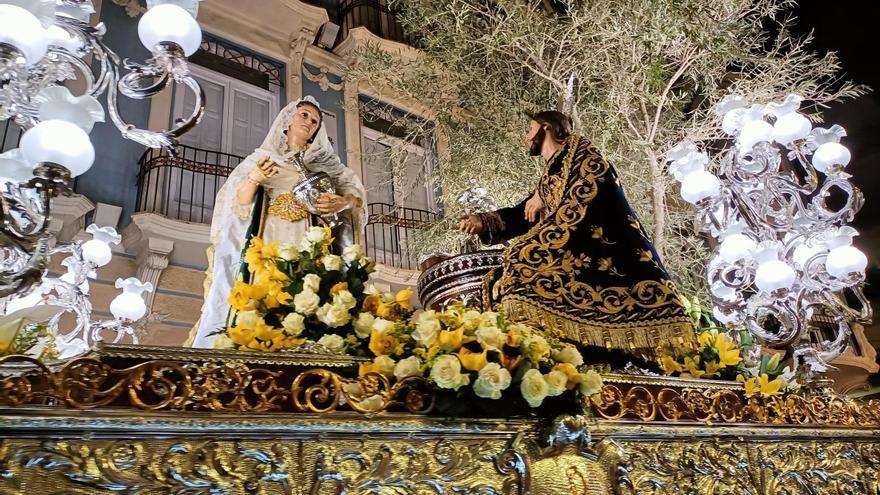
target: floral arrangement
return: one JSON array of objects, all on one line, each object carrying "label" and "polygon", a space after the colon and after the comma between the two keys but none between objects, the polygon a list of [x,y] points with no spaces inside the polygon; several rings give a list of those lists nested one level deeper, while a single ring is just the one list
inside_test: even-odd
[{"label": "floral arrangement", "polygon": [[390,379],[401,380],[414,376],[423,377],[433,384],[439,395],[438,412],[450,414],[479,412],[482,405],[486,412],[497,411],[497,401],[503,399],[510,413],[524,412],[541,407],[544,412],[551,410],[580,412],[583,408],[582,397],[596,394],[603,384],[598,373],[585,367],[583,357],[575,347],[547,339],[539,331],[522,324],[510,322],[501,313],[476,311],[461,305],[454,305],[441,312],[428,310],[413,316],[406,308],[396,308],[388,294],[367,302],[356,324],[357,337],[368,341],[367,347],[374,358],[372,362],[360,366],[360,374],[378,373]]},{"label": "floral arrangement", "polygon": [[764,352],[749,333],[742,330],[734,341],[725,328],[716,323],[707,310],[701,307],[697,298],[683,301],[695,323],[701,329],[695,349],[673,350],[662,356],[661,365],[666,374],[690,378],[713,378],[739,381],[744,383],[745,392],[748,397],[757,394],[766,397],[787,394],[801,389],[794,370],[781,364],[781,354],[777,353]]},{"label": "floral arrangement", "polygon": [[353,336],[354,322],[366,297],[364,282],[374,269],[374,262],[365,256],[360,245],[346,247],[341,256],[330,254],[329,247],[332,241],[330,229],[312,226],[307,232],[300,245],[274,242],[266,245],[259,236],[251,239],[244,255],[250,281],[237,280],[228,299],[234,314],[230,327],[220,330],[215,347],[247,349],[268,352],[298,348],[308,341],[317,342],[333,352],[343,352],[359,343]]}]

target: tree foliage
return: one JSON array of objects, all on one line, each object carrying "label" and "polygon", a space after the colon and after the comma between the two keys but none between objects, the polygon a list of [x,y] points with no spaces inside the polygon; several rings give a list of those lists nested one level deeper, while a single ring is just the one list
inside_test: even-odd
[{"label": "tree foliage", "polygon": [[791,0],[601,0],[569,1],[398,0],[392,5],[401,11],[399,19],[418,49],[418,56],[406,61],[373,45],[359,53],[347,76],[430,106],[442,144],[436,179],[442,192],[445,220],[424,232],[418,248],[423,252],[450,249],[457,237],[448,227],[460,212],[454,198],[475,183],[488,189],[502,207],[519,201],[532,191],[542,165],[526,157],[524,137],[529,120],[522,111],[562,108],[571,113],[579,133],[591,138],[618,170],[628,196],[676,281],[688,292],[702,292],[704,262],[707,252],[692,230],[690,206],[682,203],[665,167],[664,153],[683,137],[713,147],[724,145],[713,106],[726,94],[735,92],[760,103],[795,92],[817,111],[833,101],[861,94],[863,89],[840,79],[840,66],[834,54],[819,54],[809,50],[810,38],[792,35]]}]

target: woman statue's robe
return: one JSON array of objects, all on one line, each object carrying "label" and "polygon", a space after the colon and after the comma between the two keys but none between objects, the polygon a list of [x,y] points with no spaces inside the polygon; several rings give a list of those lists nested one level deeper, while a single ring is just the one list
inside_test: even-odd
[{"label": "woman statue's robe", "polygon": [[[211,244],[208,250],[208,267],[204,286],[205,298],[199,320],[194,327],[186,344],[195,347],[212,347],[218,330],[225,329],[230,318],[228,298],[236,279],[240,277],[248,282],[248,271],[242,254],[253,236],[261,236],[266,243],[274,242],[299,244],[309,226],[321,224],[295,198],[290,189],[303,178],[292,164],[295,152],[288,149],[286,132],[300,103],[306,101],[320,109],[317,101],[308,96],[288,104],[277,116],[261,146],[239,164],[232,172],[217,194],[211,226]],[[345,166],[334,152],[323,122],[302,158],[303,164],[310,172],[324,171],[333,179],[338,193],[355,195],[363,206],[367,194],[360,180],[352,170]],[[278,174],[264,182],[259,188],[251,204],[242,205],[237,202],[237,191],[262,157],[268,157],[278,165]],[[355,211],[347,210],[339,214],[342,224],[334,230],[334,249],[340,251],[344,246],[356,243],[363,220],[363,208],[359,207]]]},{"label": "woman statue's robe", "polygon": [[524,220],[525,201],[513,207],[481,214],[484,228],[480,236],[483,244],[494,245],[513,239],[505,253],[503,265],[486,275],[483,297],[484,308],[499,306],[513,319],[532,323],[560,338],[585,345],[602,347],[653,356],[658,348],[671,344],[686,346],[695,341],[694,326],[655,250],[626,199],[614,169],[588,140],[579,136],[571,136],[543,173],[537,191],[545,206],[542,218],[534,224]]}]

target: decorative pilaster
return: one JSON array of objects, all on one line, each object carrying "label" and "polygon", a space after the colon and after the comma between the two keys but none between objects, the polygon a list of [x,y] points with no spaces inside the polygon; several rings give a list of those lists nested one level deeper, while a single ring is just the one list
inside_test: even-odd
[{"label": "decorative pilaster", "polygon": [[144,292],[146,306],[151,309],[154,298],[158,290],[158,283],[163,270],[168,267],[169,256],[174,247],[174,242],[167,239],[155,238],[151,237],[142,246],[137,255],[137,262],[138,266],[137,275],[138,279],[142,281],[151,283],[156,289],[150,292]]},{"label": "decorative pilaster", "polygon": [[316,30],[308,26],[305,26],[300,29],[297,36],[290,41],[290,53],[288,59],[287,74],[288,72],[287,98],[289,102],[302,98],[303,94],[302,85],[303,63],[305,52],[308,47],[314,41],[316,34]]}]

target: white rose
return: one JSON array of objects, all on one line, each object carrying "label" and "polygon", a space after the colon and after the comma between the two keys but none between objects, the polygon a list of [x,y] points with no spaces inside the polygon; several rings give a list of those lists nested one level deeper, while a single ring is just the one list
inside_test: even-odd
[{"label": "white rose", "polygon": [[290,243],[282,243],[279,248],[279,257],[287,261],[297,261],[300,257],[300,252],[299,248],[294,245]]},{"label": "white rose", "polygon": [[344,325],[350,322],[351,316],[347,308],[343,306],[330,303],[320,306],[316,313],[319,320],[331,328],[336,328]]},{"label": "white rose", "polygon": [[425,347],[429,347],[436,341],[441,329],[441,325],[435,310],[429,310],[421,313],[416,320],[416,329],[413,331],[412,336],[416,342]]},{"label": "white rose", "polygon": [[532,408],[539,407],[547,396],[549,391],[549,386],[544,377],[537,369],[529,369],[524,375],[520,385],[520,390],[523,397]]},{"label": "white rose", "polygon": [[566,390],[566,386],[568,382],[568,377],[563,371],[555,370],[543,376],[549,387],[548,394],[550,396],[557,396],[562,394]]},{"label": "white rose", "polygon": [[305,237],[309,242],[317,244],[326,240],[326,233],[325,229],[321,227],[314,226],[309,228],[307,232]]},{"label": "white rose", "polygon": [[383,355],[375,358],[374,363],[378,365],[380,369],[379,372],[389,378],[393,376],[394,371],[396,364],[395,360],[387,355]]},{"label": "white rose", "polygon": [[372,330],[373,325],[375,321],[375,317],[371,314],[366,312],[361,312],[358,316],[354,323],[354,327],[357,337],[361,339],[365,339],[369,337]]},{"label": "white rose", "polygon": [[216,336],[212,343],[212,348],[217,349],[236,349],[236,344],[232,341],[228,335],[224,333]]},{"label": "white rose", "polygon": [[479,371],[478,376],[474,383],[473,388],[476,395],[480,397],[496,400],[501,398],[501,391],[507,389],[511,383],[511,376],[508,370],[502,367],[497,363],[488,363]]},{"label": "white rose", "polygon": [[326,334],[321,337],[317,342],[318,344],[322,345],[332,352],[335,353],[341,353],[345,345],[345,341],[340,335],[334,334]]},{"label": "white rose", "polygon": [[345,261],[350,264],[354,264],[355,262],[360,260],[364,255],[363,247],[358,244],[352,244],[344,248],[342,256]]},{"label": "white rose", "polygon": [[258,314],[256,311],[250,310],[238,312],[236,316],[236,325],[240,326],[244,328],[253,329],[255,328],[262,318]]},{"label": "white rose", "polygon": [[370,285],[367,285],[364,292],[366,295],[370,295],[381,296],[382,292],[373,284],[368,284]]},{"label": "white rose", "polygon": [[461,374],[461,364],[456,356],[447,354],[437,357],[430,372],[430,377],[438,387],[457,390],[462,386],[468,385],[470,381],[470,376]]},{"label": "white rose", "polygon": [[368,272],[372,272],[375,270],[376,262],[371,258],[367,257],[363,257],[360,261],[360,265],[364,270]]},{"label": "white rose", "polygon": [[421,360],[415,356],[411,356],[399,361],[396,365],[393,371],[394,376],[399,380],[412,376],[421,376]]},{"label": "white rose", "polygon": [[481,320],[485,326],[494,327],[498,325],[498,321],[499,313],[489,311],[481,314]]},{"label": "white rose", "polygon": [[306,315],[311,315],[317,310],[320,304],[320,298],[314,291],[304,290],[294,296],[294,305],[297,312]]},{"label": "white rose", "polygon": [[465,325],[470,325],[474,327],[478,326],[480,321],[482,318],[482,313],[478,311],[474,310],[467,310],[462,316],[462,320]]},{"label": "white rose", "polygon": [[590,370],[580,375],[580,379],[579,392],[585,396],[593,395],[601,390],[603,384],[600,374],[593,370]]},{"label": "white rose", "polygon": [[380,318],[375,318],[374,322],[371,329],[382,333],[386,332],[394,326],[394,322]]},{"label": "white rose", "polygon": [[321,279],[318,275],[314,274],[307,274],[303,279],[303,290],[317,293],[319,291]]},{"label": "white rose", "polygon": [[488,349],[501,350],[506,341],[506,335],[499,328],[492,326],[479,328],[475,333],[476,338],[478,342]]},{"label": "white rose", "polygon": [[562,363],[569,363],[577,367],[584,364],[583,356],[581,354],[575,346],[567,346],[559,351],[553,353],[552,358],[556,361]]},{"label": "white rose", "polygon": [[522,343],[521,348],[524,349],[527,356],[532,362],[536,363],[550,356],[551,347],[548,342],[542,336],[535,334],[531,334]]},{"label": "white rose", "polygon": [[300,314],[294,312],[287,314],[281,323],[283,328],[290,334],[295,337],[299,335],[304,329],[304,317]]},{"label": "white rose", "polygon": [[356,300],[349,290],[342,290],[334,296],[333,303],[347,308],[348,309],[353,309],[357,304]]},{"label": "white rose", "polygon": [[385,402],[385,398],[380,394],[375,394],[357,403],[358,406],[367,412],[375,412],[380,410],[384,406]]},{"label": "white rose", "polygon": [[342,269],[344,265],[343,261],[341,257],[337,255],[327,255],[323,257],[323,263],[326,270],[331,271],[338,271]]}]

